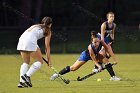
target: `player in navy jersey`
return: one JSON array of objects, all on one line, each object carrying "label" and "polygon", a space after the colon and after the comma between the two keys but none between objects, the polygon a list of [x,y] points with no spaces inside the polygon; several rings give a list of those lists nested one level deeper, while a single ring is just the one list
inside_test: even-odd
[{"label": "player in navy jersey", "polygon": [[[108,12],[107,15],[107,21],[103,22],[101,26],[101,40],[104,40],[102,41],[106,40],[107,42],[108,47],[112,49],[110,45],[114,40],[114,38],[115,34],[114,36],[116,25],[114,22],[114,13],[112,12]],[[105,55],[105,50],[104,53]],[[108,57],[109,57],[109,56],[108,55]]]},{"label": "player in navy jersey", "polygon": [[100,53],[99,51],[101,50],[102,46],[105,48],[112,57],[114,61],[114,64],[117,64],[118,62],[118,61],[115,55],[110,49],[111,48],[108,48],[105,42],[101,40],[100,41],[96,32],[92,31],[91,34],[91,42],[86,50],[82,52],[80,56],[76,62],[71,66],[68,66],[61,70],[58,75],[57,73],[56,73],[52,75],[50,79],[53,80],[54,80],[59,77],[59,74],[62,75],[63,75],[71,71],[76,71],[78,69],[89,60],[92,60],[98,68],[99,73],[102,69],[102,68],[98,63],[99,61],[104,63],[107,69],[108,72],[109,70],[109,75],[110,73],[111,77],[115,77],[113,78],[115,82],[116,81],[120,80],[120,78],[116,77],[111,64],[107,58],[101,54]]},{"label": "player in navy jersey", "polygon": [[[111,50],[112,50],[112,49],[111,45],[114,40],[114,36],[116,25],[114,22],[114,13],[112,12],[108,12],[106,16],[107,16],[107,21],[103,22],[101,26],[101,33],[102,34],[98,33],[100,35],[100,39],[104,41],[106,41],[106,43]],[[103,55],[107,57],[108,58],[110,58],[110,56],[105,50],[103,46],[101,50],[101,51]],[[96,66],[95,66],[92,71],[95,72],[96,72],[98,67]],[[102,67],[102,62],[100,62],[99,63]]]}]

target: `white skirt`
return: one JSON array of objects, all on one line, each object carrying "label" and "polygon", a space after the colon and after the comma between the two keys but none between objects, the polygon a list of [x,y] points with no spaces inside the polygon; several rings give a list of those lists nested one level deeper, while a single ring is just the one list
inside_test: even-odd
[{"label": "white skirt", "polygon": [[23,36],[19,38],[18,45],[17,46],[17,50],[30,51],[36,51],[39,46],[37,44],[37,39],[35,37],[26,35],[26,37]]}]

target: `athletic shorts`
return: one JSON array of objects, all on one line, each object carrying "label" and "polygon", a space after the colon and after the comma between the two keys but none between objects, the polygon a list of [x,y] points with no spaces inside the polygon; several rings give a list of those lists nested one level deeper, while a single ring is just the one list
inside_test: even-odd
[{"label": "athletic shorts", "polygon": [[89,54],[85,52],[87,51],[86,50],[82,52],[78,60],[79,61],[83,61],[88,62],[86,61],[91,60],[91,58]]}]

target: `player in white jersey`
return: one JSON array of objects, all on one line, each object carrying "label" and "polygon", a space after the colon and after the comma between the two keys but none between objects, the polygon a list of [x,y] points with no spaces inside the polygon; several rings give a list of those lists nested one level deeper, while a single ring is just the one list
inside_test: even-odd
[{"label": "player in white jersey", "polygon": [[[51,33],[52,19],[49,17],[44,17],[42,20],[41,24],[39,24],[33,25],[29,28],[20,36],[19,41],[17,46],[17,50],[19,50],[22,58],[23,60],[23,64],[21,65],[20,72],[20,80],[18,86],[20,88],[29,87],[27,86],[32,87],[31,81],[30,79],[31,75],[35,73],[41,66],[43,62],[42,55],[41,51],[37,43],[37,39],[38,40],[44,37],[45,37],[45,46],[46,56],[48,60],[49,65],[51,64],[50,55],[50,45]],[[28,70],[30,60],[30,56],[31,57],[37,61],[33,63],[29,69]]]}]

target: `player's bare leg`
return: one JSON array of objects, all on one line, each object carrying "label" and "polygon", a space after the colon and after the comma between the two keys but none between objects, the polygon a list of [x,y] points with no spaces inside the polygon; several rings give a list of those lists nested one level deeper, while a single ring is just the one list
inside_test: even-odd
[{"label": "player's bare leg", "polygon": [[31,81],[30,78],[34,73],[40,69],[43,62],[42,55],[42,54],[39,48],[37,48],[37,51],[31,53],[32,58],[35,59],[36,62],[34,62],[26,73],[26,74],[22,76],[22,80],[23,78],[25,82],[28,86],[32,87]]},{"label": "player's bare leg", "polygon": [[105,66],[111,77],[110,80],[113,81],[120,81],[122,79],[120,78],[119,78],[116,76],[111,64],[107,58],[100,54],[99,54],[98,58],[101,63],[102,61],[105,65]]},{"label": "player's bare leg", "polygon": [[70,72],[71,71],[75,71],[81,67],[82,65],[86,63],[87,62],[82,61],[78,61],[78,59],[72,66],[68,66],[64,68],[59,72],[59,74],[58,74],[56,73],[51,76],[50,80],[54,80],[60,76],[58,75],[61,74],[59,75],[63,75]]},{"label": "player's bare leg", "polygon": [[24,51],[20,51],[21,56],[23,60],[23,64],[21,66],[20,70],[20,80],[18,84],[18,88],[21,88],[28,87],[25,83],[25,82],[21,77],[22,76],[28,71],[29,64],[30,60],[30,52]]}]

